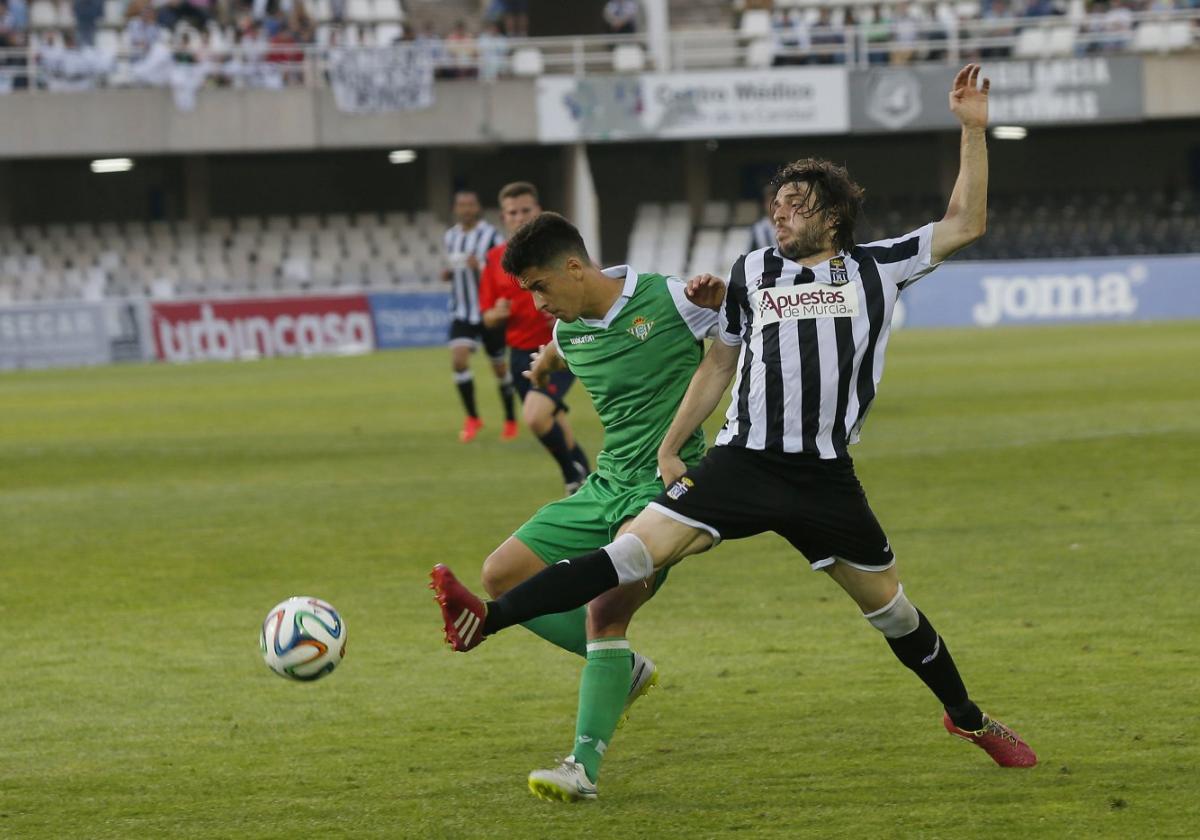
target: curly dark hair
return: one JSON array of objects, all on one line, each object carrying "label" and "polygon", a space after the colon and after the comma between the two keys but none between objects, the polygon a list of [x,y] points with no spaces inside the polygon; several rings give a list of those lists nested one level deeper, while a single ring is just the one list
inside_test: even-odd
[{"label": "curly dark hair", "polygon": [[585,245],[577,228],[561,215],[551,212],[545,212],[519,228],[508,242],[502,262],[503,271],[518,278],[529,268],[544,268],[569,255],[577,256],[586,263],[590,261]]},{"label": "curly dark hair", "polygon": [[814,197],[813,213],[824,212],[835,220],[833,232],[833,246],[840,251],[850,251],[854,244],[854,231],[863,202],[865,190],[852,180],[845,168],[827,160],[810,158],[793,161],[783,166],[777,171],[770,183],[771,188],[776,192],[785,185],[805,184]]}]

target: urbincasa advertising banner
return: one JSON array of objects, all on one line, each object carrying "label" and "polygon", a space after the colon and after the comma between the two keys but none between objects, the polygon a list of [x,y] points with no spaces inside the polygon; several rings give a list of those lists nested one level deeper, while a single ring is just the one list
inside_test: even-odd
[{"label": "urbincasa advertising banner", "polygon": [[367,352],[376,348],[371,312],[366,295],[347,295],[265,299],[251,299],[158,303],[151,304],[151,322],[156,357],[160,360],[174,362],[244,359],[283,356],[309,356]]}]

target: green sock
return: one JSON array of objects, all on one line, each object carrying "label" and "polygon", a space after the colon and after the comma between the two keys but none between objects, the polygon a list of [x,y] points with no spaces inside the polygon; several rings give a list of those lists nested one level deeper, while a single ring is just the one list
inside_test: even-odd
[{"label": "green sock", "polygon": [[587,643],[587,660],[581,676],[576,736],[573,754],[576,760],[583,765],[589,779],[593,782],[597,780],[601,761],[619,721],[630,687],[633,658],[629,643],[625,638],[590,639]]},{"label": "green sock", "polygon": [[522,625],[540,637],[565,650],[583,657],[587,655],[586,621],[587,607],[583,606],[567,612],[541,616],[526,622]]}]

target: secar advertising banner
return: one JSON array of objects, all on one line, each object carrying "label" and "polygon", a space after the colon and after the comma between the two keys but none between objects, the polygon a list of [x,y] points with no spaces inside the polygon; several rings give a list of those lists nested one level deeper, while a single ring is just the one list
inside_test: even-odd
[{"label": "secar advertising banner", "polygon": [[1200,318],[1200,255],[1149,256],[1004,262],[949,262],[901,293],[896,322],[911,327],[973,326],[990,327],[998,325]]},{"label": "secar advertising banner", "polygon": [[[1138,120],[1144,117],[1142,89],[1142,60],[1135,56],[1091,56],[1087,57],[1010,61],[983,61],[981,75],[990,78],[989,123],[995,125],[1063,124],[1085,122]],[[948,108],[948,94],[958,66],[930,66],[892,67],[851,71],[849,83],[851,130],[858,133],[872,133],[956,128],[959,124]]]},{"label": "secar advertising banner", "polygon": [[447,341],[451,318],[449,294],[444,292],[428,292],[424,293],[375,293],[368,297],[375,328],[376,346],[380,349],[442,345]]},{"label": "secar advertising banner", "polygon": [[683,74],[649,74],[637,76],[544,76],[537,79],[538,135],[540,142],[604,141],[634,139],[667,139],[844,133],[849,125],[846,69],[840,68],[806,68],[784,70],[706,71]]},{"label": "secar advertising banner", "polygon": [[242,359],[278,356],[302,356],[367,352],[375,347],[370,309],[365,295],[347,295],[265,299],[248,299],[151,304],[151,321],[156,358],[172,362]]},{"label": "secar advertising banner", "polygon": [[18,304],[0,308],[0,369],[11,369],[104,364],[110,361],[110,339],[106,328],[103,304],[92,302]]}]

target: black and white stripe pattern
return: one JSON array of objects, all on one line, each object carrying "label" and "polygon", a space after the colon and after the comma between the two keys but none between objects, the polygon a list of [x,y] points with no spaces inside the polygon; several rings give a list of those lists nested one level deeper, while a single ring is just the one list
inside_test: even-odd
[{"label": "black and white stripe pattern", "polygon": [[454,627],[459,636],[464,649],[470,646],[475,635],[478,631],[482,623],[478,616],[469,609],[464,608],[458,618],[454,623]]},{"label": "black and white stripe pattern", "polygon": [[[480,275],[488,250],[504,241],[496,228],[486,221],[481,220],[468,232],[459,223],[445,231],[443,242],[447,261],[452,267],[452,318],[474,324],[482,322],[479,304],[479,285]],[[479,264],[479,270],[474,270],[461,263],[466,255],[474,255]]]},{"label": "black and white stripe pattern", "polygon": [[777,246],[777,240],[774,226],[772,221],[769,217],[764,217],[750,227],[750,251]]},{"label": "black and white stripe pattern", "polygon": [[[860,246],[838,256],[842,263],[832,267],[828,261],[810,268],[789,261],[773,248],[758,249],[738,259],[732,270],[718,336],[727,344],[742,347],[727,420],[716,438],[715,444],[795,453],[804,452],[828,459],[846,455],[848,445],[856,441],[881,379],[892,315],[900,291],[930,271],[931,224],[904,237]],[[858,302],[856,315],[782,318],[775,323],[764,323],[755,308],[756,292],[763,289],[777,290],[777,294],[844,290]]]}]

